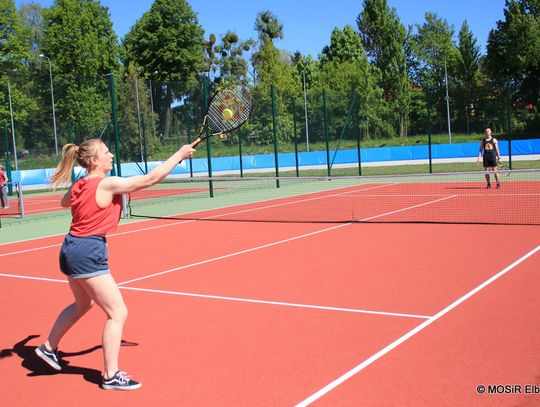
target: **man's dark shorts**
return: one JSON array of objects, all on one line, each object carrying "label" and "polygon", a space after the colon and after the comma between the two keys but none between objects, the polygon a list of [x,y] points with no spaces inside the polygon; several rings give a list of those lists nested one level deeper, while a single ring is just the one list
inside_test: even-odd
[{"label": "man's dark shorts", "polygon": [[491,168],[497,167],[498,163],[495,155],[487,154],[483,156],[483,164],[484,168],[493,167]]}]

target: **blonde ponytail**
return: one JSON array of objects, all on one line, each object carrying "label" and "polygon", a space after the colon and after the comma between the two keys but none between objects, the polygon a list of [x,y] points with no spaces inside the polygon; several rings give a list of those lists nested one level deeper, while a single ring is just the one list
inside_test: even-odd
[{"label": "blonde ponytail", "polygon": [[104,143],[99,139],[90,139],[85,141],[78,146],[74,144],[66,144],[62,149],[62,157],[55,171],[51,177],[51,187],[54,188],[62,184],[69,184],[71,180],[71,173],[75,159],[80,166],[88,171],[91,170],[91,158],[97,157],[100,146]]},{"label": "blonde ponytail", "polygon": [[76,154],[78,153],[79,147],[74,144],[67,144],[63,146],[61,154],[61,159],[50,179],[51,179],[51,186],[53,189],[63,184],[68,184],[71,180],[71,173],[75,159]]}]

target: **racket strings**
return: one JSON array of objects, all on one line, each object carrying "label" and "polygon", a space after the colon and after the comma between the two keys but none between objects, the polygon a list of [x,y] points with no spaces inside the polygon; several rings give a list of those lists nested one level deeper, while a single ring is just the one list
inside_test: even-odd
[{"label": "racket strings", "polygon": [[[214,133],[227,132],[232,130],[238,127],[246,121],[249,117],[252,105],[250,96],[248,92],[237,89],[227,89],[217,93],[210,103],[208,110],[207,120],[209,129]],[[223,111],[228,108],[232,113],[232,117],[227,119],[223,117]]]}]

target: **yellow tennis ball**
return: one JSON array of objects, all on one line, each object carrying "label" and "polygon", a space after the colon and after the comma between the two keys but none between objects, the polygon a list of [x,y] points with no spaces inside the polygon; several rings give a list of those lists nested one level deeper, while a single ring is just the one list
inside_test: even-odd
[{"label": "yellow tennis ball", "polygon": [[222,117],[226,120],[231,120],[233,116],[234,113],[233,112],[231,109],[225,108],[222,113]]}]

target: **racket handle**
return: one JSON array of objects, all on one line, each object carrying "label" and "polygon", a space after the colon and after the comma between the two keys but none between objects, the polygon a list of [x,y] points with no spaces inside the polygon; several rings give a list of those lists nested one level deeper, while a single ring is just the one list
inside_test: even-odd
[{"label": "racket handle", "polygon": [[216,136],[224,133],[216,133],[206,136],[199,136],[196,140],[191,143],[191,146],[194,148],[199,145],[202,141],[210,137],[211,136]]},{"label": "racket handle", "polygon": [[200,142],[202,142],[203,138],[199,137],[196,140],[191,143],[191,147],[193,148],[197,147]]}]

